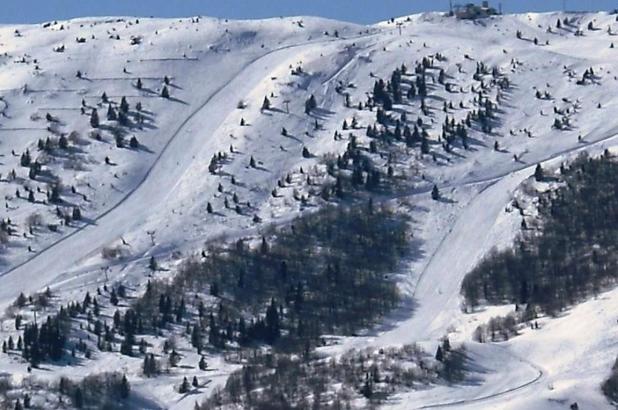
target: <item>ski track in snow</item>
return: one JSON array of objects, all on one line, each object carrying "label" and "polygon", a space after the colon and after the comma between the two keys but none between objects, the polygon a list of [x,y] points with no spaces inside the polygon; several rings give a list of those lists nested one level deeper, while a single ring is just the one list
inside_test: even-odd
[{"label": "ski track in snow", "polygon": [[[617,144],[618,128],[613,118],[594,113],[590,120],[578,117],[574,115],[585,135],[582,142],[565,141],[571,136],[539,136],[537,141],[512,142],[513,153],[524,149],[526,162],[499,161],[479,151],[492,149],[483,146],[467,160],[456,164],[453,170],[439,170],[429,176],[427,183],[385,199],[388,203],[406,199],[431,208],[433,213],[442,212],[447,221],[431,220],[441,227],[429,227],[426,232],[427,256],[410,270],[420,273],[406,278],[402,285],[408,287],[416,307],[389,329],[353,338],[343,338],[340,346],[332,348],[334,354],[350,348],[374,347],[417,342],[430,350],[442,336],[453,333],[455,341],[467,344],[476,366],[488,369],[481,384],[466,386],[441,386],[430,392],[416,391],[399,394],[397,400],[385,404],[396,409],[471,408],[552,409],[563,397],[577,397],[592,408],[607,406],[596,391],[589,396],[562,380],[551,359],[540,349],[529,354],[521,352],[532,345],[529,331],[507,343],[482,345],[469,342],[470,329],[479,324],[475,316],[462,314],[460,303],[461,282],[466,274],[496,243],[509,242],[514,232],[501,232],[499,222],[514,193],[532,173],[537,163],[552,167],[582,151],[598,153]],[[148,223],[162,223],[169,215],[159,216],[159,221],[150,219],[173,194],[183,193],[185,184],[202,178],[191,168],[208,157],[191,155],[196,152],[212,154],[228,143],[212,138],[201,146],[195,141],[197,132],[212,135],[228,132],[235,113],[232,109],[237,99],[264,95],[271,85],[264,86],[265,79],[287,71],[286,64],[306,59],[316,64],[318,51],[331,52],[333,60],[316,82],[310,76],[303,85],[323,92],[325,110],[335,107],[339,97],[334,91],[334,83],[340,79],[366,81],[356,87],[368,91],[372,82],[356,74],[363,69],[361,59],[372,60],[373,53],[394,53],[394,58],[378,60],[376,70],[386,72],[408,56],[394,46],[402,46],[402,37],[395,35],[396,29],[384,23],[374,27],[377,31],[339,39],[305,40],[272,49],[249,59],[211,92],[177,123],[140,179],[112,205],[92,218],[92,222],[76,228],[0,274],[0,307],[6,307],[16,296],[16,291],[36,292],[48,285],[63,291],[75,291],[92,287],[103,269],[120,269],[115,278],[122,278],[151,257],[167,257],[175,252],[194,252],[206,244],[259,233],[261,227],[230,224],[213,233],[197,234],[182,242],[176,238],[149,247],[141,246],[128,257],[114,261],[102,261],[95,256],[102,247]],[[449,54],[462,53],[474,46],[487,47],[476,36],[485,34],[494,28],[458,22],[461,33],[433,14],[416,15],[405,29],[406,38],[418,41],[423,34],[430,43],[435,35]],[[574,50],[564,38],[553,39],[548,50],[538,51],[552,65],[608,65],[617,70],[604,56],[586,52],[596,39],[591,35],[578,41],[588,42]],[[541,38],[543,24],[552,24],[560,15],[538,15],[507,16],[495,26],[498,32],[524,29]],[[591,309],[611,311],[617,298],[612,292],[609,297],[584,304],[565,317],[547,323],[550,328],[569,329],[569,321],[580,320]],[[514,118],[511,127],[544,129],[541,119],[527,126],[526,119],[547,108],[543,101],[517,109],[517,103],[507,99],[505,107]],[[495,35],[493,48],[505,47],[521,52],[523,61],[532,62],[537,56],[522,43]],[[191,409],[194,397],[169,397],[162,393],[154,401],[163,407]],[[455,198],[454,204],[428,204],[428,195],[434,183],[445,193]],[[141,62],[200,61],[195,58],[149,57]],[[221,364],[222,369],[207,389],[223,383],[230,369]],[[286,224],[299,213],[291,213],[270,222],[271,226]],[[527,70],[542,70],[542,63],[512,74],[531,81],[533,74],[521,74]],[[29,92],[73,93],[81,90],[41,88]],[[0,97],[0,113],[5,119],[12,109],[9,103]],[[514,85],[513,95],[520,99],[529,83]],[[606,347],[608,370],[614,358],[614,343]],[[484,50],[489,61],[502,61],[500,53]],[[552,342],[551,335],[540,330],[537,343]],[[608,87],[601,87],[594,96],[600,100],[608,98]],[[91,80],[128,80],[109,76],[104,71]],[[414,43],[418,50],[406,49],[417,58],[428,52]],[[334,112],[324,123],[335,123],[345,118]],[[224,40],[218,39],[214,46],[217,50],[231,47]],[[602,328],[612,321],[605,314],[597,326]],[[4,128],[0,131],[31,130],[20,126]],[[0,92],[17,93],[21,88],[3,88]],[[451,48],[460,33],[464,42]],[[557,96],[566,93],[567,85],[555,91]],[[547,83],[555,79],[546,74],[540,74]],[[481,317],[488,319],[492,311],[490,307]],[[275,128],[288,123],[272,120]],[[610,22],[609,16],[601,14],[596,17]],[[611,99],[606,110],[616,110]],[[119,361],[114,364],[128,368],[128,363]],[[321,21],[323,32],[331,23]],[[603,81],[610,81],[609,68]],[[333,143],[324,141],[325,150]],[[500,127],[506,135],[507,124]],[[554,392],[554,382],[561,387]],[[599,385],[595,380],[588,387]]]},{"label": "ski track in snow", "polygon": [[[375,36],[375,34],[369,34],[347,39],[322,41],[297,44],[282,47],[271,51],[250,61],[227,83],[223,84],[212,93],[206,100],[181,123],[160,152],[150,168],[135,187],[124,196],[119,202],[93,219],[94,224],[88,224],[76,229],[40,251],[29,259],[1,273],[0,277],[12,275],[24,275],[38,260],[43,258],[47,253],[53,250],[59,254],[70,253],[57,248],[70,240],[81,241],[78,235],[87,230],[96,230],[98,225],[104,225],[105,218],[113,212],[117,214],[125,213],[122,207],[138,193],[144,184],[154,180],[149,178],[161,162],[165,155],[173,156],[177,153],[168,149],[185,129],[190,122],[216,97],[225,91],[229,84],[239,80],[243,74],[268,57],[285,51],[309,47],[313,47],[338,41],[349,41],[362,38]],[[117,232],[108,233],[107,237],[111,239],[119,237],[123,234],[123,227],[116,224],[110,224],[119,228]],[[47,284],[41,283],[29,289],[42,288]],[[149,195],[149,200],[157,202],[157,198]],[[0,290],[0,300],[7,301]],[[163,199],[164,192],[155,190]],[[65,261],[65,265],[72,265],[73,261]],[[55,278],[47,278],[49,283],[53,282]],[[108,217],[113,220],[116,216],[112,215]],[[183,168],[187,168],[190,164],[186,164]],[[157,185],[157,179],[152,183]],[[70,243],[65,246],[70,249]],[[186,136],[190,135],[187,131]]]}]

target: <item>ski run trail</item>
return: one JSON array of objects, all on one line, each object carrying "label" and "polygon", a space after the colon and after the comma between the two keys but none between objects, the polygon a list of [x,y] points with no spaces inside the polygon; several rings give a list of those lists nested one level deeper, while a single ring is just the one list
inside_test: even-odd
[{"label": "ski run trail", "polygon": [[[0,26],[0,189],[5,200],[2,219],[10,218],[17,230],[0,254],[0,339],[17,334],[6,311],[20,293],[33,294],[50,287],[59,303],[78,299],[104,284],[120,283],[142,292],[149,277],[169,277],[185,257],[200,253],[204,245],[260,233],[266,226],[283,225],[312,207],[302,208],[289,188],[276,199],[270,195],[278,180],[300,169],[320,169],[319,156],[346,151],[347,141],[333,140],[333,132],[354,118],[360,123],[356,134],[364,138],[366,126],[375,122],[375,112],[344,107],[343,86],[353,102],[364,101],[378,78],[386,79],[404,62],[410,71],[424,57],[433,56],[453,86],[450,92],[438,83],[438,70],[429,81],[431,114],[424,119],[431,139],[437,141],[446,115],[460,121],[474,104],[473,75],[479,61],[509,77],[510,88],[502,94],[498,122],[489,136],[479,130],[470,131],[471,150],[458,149],[448,159],[436,143],[436,160],[412,152],[400,167],[415,185],[384,201],[411,209],[415,238],[422,243],[421,252],[396,275],[406,302],[379,326],[319,350],[334,356],[353,348],[380,347],[417,343],[431,353],[444,336],[467,347],[473,378],[463,383],[398,393],[382,406],[395,409],[563,409],[575,401],[583,409],[612,409],[599,389],[616,357],[618,290],[610,291],[572,308],[563,317],[539,319],[540,329],[526,329],[508,342],[479,344],[472,340],[473,330],[493,317],[514,311],[514,306],[488,307],[475,313],[464,313],[460,293],[463,277],[492,249],[509,247],[520,230],[521,217],[507,210],[515,197],[524,193],[538,162],[551,171],[585,151],[595,156],[618,143],[618,52],[609,47],[618,28],[614,15],[558,13],[509,15],[464,22],[432,12],[367,26],[309,17],[232,21],[203,18],[162,19],[104,18],[59,21],[44,25]],[[138,407],[188,409],[223,383],[235,367],[214,356],[208,359],[215,369],[210,384],[197,395],[179,396],[173,389],[190,371],[145,380],[139,374],[141,361],[118,355],[103,354],[77,367],[47,365],[47,371],[33,370],[39,377],[80,377],[107,370],[124,372],[144,399]],[[77,149],[62,159],[41,154],[40,161],[61,179],[65,203],[81,209],[84,219],[69,226],[59,224],[54,207],[44,204],[45,185],[30,181],[18,158],[26,149],[35,154],[38,140],[65,133]],[[123,95],[131,105],[142,102],[144,123],[129,130],[139,141],[138,149],[118,149],[109,130],[105,105],[99,104],[103,92],[117,103]],[[229,175],[240,180],[235,189],[249,210],[240,214],[224,208],[219,182],[230,188]],[[17,381],[27,375],[24,362],[0,354],[0,373],[10,373]],[[212,154],[229,151],[234,146],[223,176],[208,173]],[[304,114],[304,102],[312,93],[318,101],[320,130]],[[569,113],[570,130],[553,129],[555,106]],[[102,140],[96,139],[87,114],[96,106],[101,120]],[[395,111],[416,120],[421,104],[395,104]],[[16,196],[16,189],[29,185],[35,194],[34,202]],[[589,67],[596,73],[590,84],[575,84]],[[153,255],[166,269],[150,274],[148,261]],[[433,201],[429,194],[435,183],[447,201]],[[260,113],[263,96],[269,96],[275,109]],[[32,232],[26,228],[35,214],[41,221]],[[166,76],[171,99],[160,98]],[[571,24],[556,30],[556,20],[569,17]],[[443,102],[452,100],[457,106],[444,113]],[[113,249],[121,255],[111,260],[103,255]],[[209,200],[221,212],[206,213]],[[300,154],[304,146],[314,155],[309,159]],[[255,225],[252,215],[258,215],[264,223]],[[537,90],[552,97],[537,99]],[[591,20],[598,30],[585,30]],[[259,166],[248,167],[251,156]],[[55,224],[55,232],[41,228]],[[290,73],[301,66],[301,75]],[[575,37],[578,27],[586,33]]]}]

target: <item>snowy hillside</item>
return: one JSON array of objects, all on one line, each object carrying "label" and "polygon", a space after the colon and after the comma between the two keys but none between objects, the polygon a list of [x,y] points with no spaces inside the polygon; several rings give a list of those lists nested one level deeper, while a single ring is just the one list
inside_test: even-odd
[{"label": "snowy hillside", "polygon": [[[277,228],[287,229],[294,217],[315,213],[329,205],[348,206],[368,197],[348,192],[366,187],[375,202],[410,216],[411,251],[397,268],[382,275],[395,279],[402,303],[369,329],[330,336],[317,353],[336,359],[352,349],[380,349],[416,344],[432,359],[436,348],[446,336],[452,345],[465,347],[469,377],[459,384],[433,380],[422,388],[400,389],[379,404],[385,408],[563,409],[576,402],[583,408],[613,408],[600,390],[616,357],[618,295],[614,289],[573,307],[556,318],[541,316],[532,330],[525,324],[517,337],[499,343],[478,343],[473,339],[476,327],[515,310],[513,304],[465,310],[461,292],[462,280],[492,248],[509,248],[522,226],[522,217],[511,208],[514,197],[533,207],[533,190],[554,188],[552,184],[535,184],[532,177],[539,162],[550,174],[585,150],[592,156],[614,149],[618,141],[618,51],[613,46],[618,27],[615,14],[526,14],[467,21],[432,13],[405,17],[367,27],[317,18],[303,17],[248,21],[228,21],[199,17],[172,20],[123,18],[79,19],[38,25],[0,26],[0,188],[3,198],[0,263],[0,340],[21,338],[15,317],[27,325],[57,314],[60,308],[95,294],[106,326],[150,290],[151,283],[167,283],[191,260],[207,259],[214,245],[233,244],[242,237],[258,245]],[[0,356],[0,373],[6,373],[19,389],[7,395],[9,405],[29,388],[30,378],[56,385],[61,375],[75,380],[112,370],[127,376],[134,393],[128,407],[190,409],[210,396],[244,360],[227,360],[240,345],[229,342],[227,354],[212,347],[197,355],[180,320],[168,333],[143,335],[148,352],[167,358],[166,337],[173,337],[182,360],[157,377],[144,376],[145,353],[120,354],[120,339],[111,341],[113,351],[94,351],[102,336],[89,331],[95,320],[84,309],[73,318],[72,335],[89,348],[73,350],[73,359],[51,360],[31,369],[16,348]],[[179,394],[183,378],[199,377],[199,386]],[[62,393],[49,393],[48,399],[32,398],[38,407],[57,402]],[[352,170],[349,183],[334,172],[334,168]],[[208,357],[208,373],[196,368],[201,355]],[[199,296],[216,306],[216,292]],[[112,302],[120,287],[130,295]],[[351,401],[362,408],[366,405],[360,395]],[[349,152],[362,151],[362,160]]]}]

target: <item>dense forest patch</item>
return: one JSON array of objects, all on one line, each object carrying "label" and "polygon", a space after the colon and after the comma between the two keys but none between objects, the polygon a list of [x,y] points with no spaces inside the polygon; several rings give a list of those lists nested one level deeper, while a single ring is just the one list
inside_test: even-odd
[{"label": "dense forest patch", "polygon": [[[485,303],[495,304],[514,303],[536,306],[548,314],[556,314],[565,308],[615,285],[618,273],[618,164],[607,152],[602,157],[594,159],[583,154],[567,167],[561,167],[559,188],[538,194],[539,221],[536,228],[525,229],[520,235],[512,249],[490,254],[465,278],[461,289],[468,305],[473,307]],[[542,172],[536,179],[544,179]]]},{"label": "dense forest patch", "polygon": [[242,239],[233,244],[211,247],[201,260],[188,261],[171,283],[151,282],[145,294],[125,314],[135,325],[123,328],[123,333],[134,334],[137,330],[158,332],[173,325],[183,324],[188,329],[193,346],[199,350],[208,345],[219,349],[232,346],[246,346],[265,343],[281,349],[297,351],[310,349],[322,334],[351,334],[360,329],[370,327],[400,302],[395,281],[389,275],[396,270],[398,263],[412,252],[409,222],[405,216],[383,206],[371,206],[329,208],[297,219],[288,227],[276,230],[251,245]]}]

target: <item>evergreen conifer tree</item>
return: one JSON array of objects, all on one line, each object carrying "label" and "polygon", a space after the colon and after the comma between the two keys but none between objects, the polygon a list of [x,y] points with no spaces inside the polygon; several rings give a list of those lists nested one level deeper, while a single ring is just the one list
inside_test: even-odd
[{"label": "evergreen conifer tree", "polygon": [[438,346],[435,356],[435,359],[440,362],[443,362],[444,360],[444,353],[441,346]]},{"label": "evergreen conifer tree", "polygon": [[534,175],[536,181],[539,182],[540,182],[544,180],[544,171],[540,163],[536,166],[535,170]]},{"label": "evergreen conifer tree", "polygon": [[93,109],[91,115],[90,120],[90,124],[92,128],[98,128],[99,126],[99,120],[98,113],[96,109]]},{"label": "evergreen conifer tree", "polygon": [[269,110],[271,106],[270,101],[267,96],[265,96],[263,101],[262,108],[260,109],[265,110]]},{"label": "evergreen conifer tree", "polygon": [[120,386],[120,394],[121,398],[125,399],[129,397],[130,391],[130,385],[127,379],[126,375],[123,375]]},{"label": "evergreen conifer tree", "polygon": [[161,97],[168,99],[170,98],[169,90],[168,90],[167,86],[164,86],[161,93]]},{"label": "evergreen conifer tree", "polygon": [[189,383],[186,377],[184,377],[182,382],[179,388],[179,393],[184,394],[188,392],[189,390]]},{"label": "evergreen conifer tree", "polygon": [[433,200],[439,200],[440,198],[440,193],[438,188],[437,185],[434,185],[431,194],[431,196]]}]

